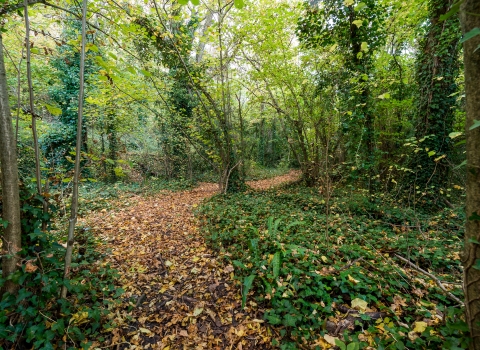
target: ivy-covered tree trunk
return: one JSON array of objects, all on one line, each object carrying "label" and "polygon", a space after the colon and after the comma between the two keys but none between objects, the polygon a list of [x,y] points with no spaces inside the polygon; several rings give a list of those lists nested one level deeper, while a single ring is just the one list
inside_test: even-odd
[{"label": "ivy-covered tree trunk", "polygon": [[[18,253],[21,249],[21,231],[20,206],[18,180],[18,176],[17,155],[15,143],[15,135],[13,131],[12,120],[9,104],[2,36],[0,34],[0,159],[2,200],[2,219],[0,222],[3,232],[2,237],[2,274],[5,279],[17,270]],[[8,279],[3,287],[4,292],[14,293],[17,285]]]},{"label": "ivy-covered tree trunk", "polygon": [[[476,49],[480,46],[480,34],[464,43],[465,86],[466,98],[467,175],[467,189],[466,210],[467,218],[465,239],[464,270],[464,286],[467,321],[470,329],[472,341],[470,349],[480,350],[480,239],[480,128],[479,124],[480,118],[480,50]],[[461,11],[462,30],[464,34],[469,32],[475,28],[480,29],[480,0],[466,0],[462,6]]]},{"label": "ivy-covered tree trunk", "polygon": [[[453,16],[445,21],[441,21],[440,17],[448,12],[455,0],[429,0],[429,26],[425,37],[421,44],[421,49],[417,58],[416,69],[416,80],[419,87],[417,106],[417,128],[416,135],[417,139],[423,140],[419,145],[421,149],[415,156],[411,166],[417,174],[416,184],[422,189],[432,186],[440,187],[446,183],[449,171],[447,159],[451,152],[452,144],[449,134],[453,131],[454,113],[454,107],[456,103],[456,97],[452,95],[457,91],[456,79],[459,71],[458,56],[460,47],[458,43],[460,38],[459,21],[457,16]],[[443,154],[447,157],[440,158]]]}]

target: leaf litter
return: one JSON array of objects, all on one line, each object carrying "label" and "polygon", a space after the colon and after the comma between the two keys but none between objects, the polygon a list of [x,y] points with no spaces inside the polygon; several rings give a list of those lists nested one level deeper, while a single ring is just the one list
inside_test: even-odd
[{"label": "leaf litter", "polygon": [[[234,268],[230,265],[224,266],[215,252],[208,248],[199,230],[193,211],[203,200],[219,192],[216,184],[202,183],[191,191],[165,192],[152,197],[133,196],[128,199],[128,203],[120,203],[116,211],[99,213],[90,217],[87,222],[106,244],[101,248],[107,253],[106,262],[118,270],[120,276],[117,284],[125,291],[119,304],[111,314],[115,328],[109,330],[110,336],[104,343],[95,342],[91,348],[109,347],[119,349],[267,349],[271,348],[272,333],[263,320],[263,311],[252,301],[242,310],[242,299],[241,286],[234,281]],[[249,182],[250,188],[265,189],[298,180],[298,171],[270,179]]]}]

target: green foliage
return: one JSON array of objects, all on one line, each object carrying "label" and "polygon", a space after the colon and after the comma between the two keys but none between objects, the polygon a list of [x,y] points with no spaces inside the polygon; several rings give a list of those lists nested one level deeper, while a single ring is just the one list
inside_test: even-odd
[{"label": "green foliage", "polygon": [[342,97],[348,111],[348,118],[344,119],[344,132],[349,133],[348,152],[350,159],[355,160],[358,169],[367,171],[369,175],[368,187],[372,188],[370,183],[373,176],[378,155],[375,151],[375,137],[373,108],[374,102],[371,95],[371,87],[374,80],[373,60],[375,50],[382,46],[385,40],[385,33],[384,26],[386,10],[382,3],[372,0],[359,1],[351,0],[330,0],[321,2],[306,2],[304,14],[299,21],[298,34],[304,46],[315,48],[319,47],[334,52],[339,52],[344,58],[343,66],[350,73],[342,76],[342,83],[346,88]]},{"label": "green foliage", "polygon": [[[60,84],[54,84],[53,81],[49,81],[49,97],[57,106],[50,106],[49,110],[53,110],[55,115],[59,114],[57,122],[47,132],[41,139],[40,143],[44,154],[47,158],[51,166],[63,166],[69,168],[73,166],[66,161],[65,157],[68,153],[76,145],[76,130],[78,110],[78,98],[80,83],[80,54],[76,46],[78,43],[78,37],[81,27],[80,21],[70,16],[70,21],[65,24],[62,35],[62,44],[58,50],[60,54],[52,60],[51,65],[55,72]],[[94,51],[90,51],[87,55],[85,63],[85,74],[86,80],[97,68],[93,59]],[[84,122],[82,132],[82,150],[87,151],[86,143],[87,123]],[[88,35],[89,41],[93,40],[92,36]],[[73,6],[72,10],[77,10]]]},{"label": "green foliage", "polygon": [[[466,327],[463,321],[463,311],[443,295],[435,285],[421,282],[422,274],[414,279],[394,257],[394,253],[406,256],[423,268],[448,278],[460,278],[460,262],[458,253],[462,247],[463,214],[446,209],[435,214],[421,213],[396,207],[395,203],[384,197],[370,199],[362,192],[337,191],[331,200],[329,218],[325,216],[325,199],[315,191],[299,187],[290,187],[285,189],[215,197],[204,204],[197,213],[203,224],[203,230],[210,244],[235,267],[235,274],[245,285],[253,280],[254,300],[266,309],[264,317],[271,325],[280,327],[283,349],[297,348],[295,344],[309,345],[324,331],[327,318],[335,316],[335,305],[350,304],[353,299],[360,298],[368,303],[368,307],[385,312],[392,321],[364,321],[351,333],[345,333],[343,343],[349,349],[367,346],[365,334],[369,335],[373,348],[394,348],[399,340],[407,347],[420,349],[448,343],[463,348],[467,347]],[[445,321],[428,328],[413,341],[405,335],[413,329],[415,320],[429,318],[437,312],[445,313]],[[389,308],[399,296],[406,302],[400,313],[394,314]],[[453,292],[461,298],[461,289]],[[244,287],[244,302],[248,289]],[[360,334],[368,328],[368,333]]]},{"label": "green foliage", "polygon": [[[122,294],[122,290],[117,288],[113,282],[118,276],[115,270],[103,263],[103,255],[97,251],[98,240],[88,229],[79,229],[77,235],[78,246],[75,246],[71,277],[68,281],[63,281],[63,272],[65,248],[57,242],[63,238],[51,232],[42,232],[39,227],[44,218],[39,199],[26,187],[23,194],[22,217],[22,228],[24,240],[21,256],[21,269],[7,278],[14,280],[19,286],[17,294],[13,295],[5,293],[0,302],[0,344],[6,348],[21,347],[30,347],[46,349],[61,347],[72,349],[89,348],[89,340],[100,338],[102,330],[111,327],[111,322],[106,319],[109,309],[117,298]],[[68,299],[59,299],[60,288],[65,284],[69,293]],[[5,278],[0,278],[0,288],[5,282]]]},{"label": "green foliage", "polygon": [[[413,157],[409,166],[414,170],[415,184],[423,188],[429,185],[440,186],[445,185],[450,171],[449,161],[453,148],[453,143],[449,135],[453,130],[455,114],[454,108],[457,104],[456,95],[458,89],[456,81],[459,72],[458,53],[459,55],[460,26],[458,16],[453,16],[444,21],[439,21],[440,17],[448,12],[453,1],[446,1],[430,0],[428,4],[429,8],[429,22],[416,62],[416,79],[419,89],[416,101],[416,114],[417,120],[416,137],[420,139],[426,136],[431,136],[424,141],[423,146],[428,152],[419,152]],[[434,152],[438,156],[445,155],[445,157],[435,162],[429,161],[429,152]],[[406,180],[412,184],[413,175]]]}]

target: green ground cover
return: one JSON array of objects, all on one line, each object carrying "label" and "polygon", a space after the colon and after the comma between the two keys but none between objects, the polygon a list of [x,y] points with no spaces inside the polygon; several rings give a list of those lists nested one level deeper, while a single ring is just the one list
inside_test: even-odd
[{"label": "green ground cover", "polygon": [[[468,345],[467,327],[463,320],[463,310],[454,297],[462,299],[460,252],[463,246],[463,227],[464,217],[461,210],[445,209],[435,212],[402,208],[380,195],[369,200],[368,193],[337,189],[331,199],[328,217],[325,200],[316,190],[291,185],[280,189],[214,197],[205,203],[198,212],[206,239],[235,267],[235,276],[242,285],[245,306],[262,308],[265,319],[278,334],[276,341],[284,349],[324,347],[329,340],[343,349],[371,348],[378,349],[427,349],[438,348],[455,349],[464,348]],[[452,295],[441,290],[433,279],[413,268],[400,257],[435,276]],[[356,316],[346,329],[338,326],[348,314]],[[337,326],[337,334],[327,333],[332,324]]]}]

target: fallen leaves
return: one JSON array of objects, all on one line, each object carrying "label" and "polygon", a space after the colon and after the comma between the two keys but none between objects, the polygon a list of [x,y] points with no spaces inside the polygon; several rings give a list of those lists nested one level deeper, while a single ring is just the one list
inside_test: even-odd
[{"label": "fallen leaves", "polygon": [[31,261],[27,261],[26,265],[25,266],[25,270],[27,273],[31,273],[35,272],[38,268],[38,266],[34,265]]},{"label": "fallen leaves", "polygon": [[351,307],[363,313],[367,311],[367,307],[368,303],[361,299],[357,298],[351,301]]},{"label": "fallen leaves", "polygon": [[[105,345],[121,344],[120,349],[180,349],[187,348],[210,349],[232,348],[251,349],[271,349],[271,333],[261,319],[264,312],[251,302],[245,310],[241,310],[242,298],[240,286],[233,283],[233,265],[222,266],[215,257],[216,253],[209,250],[200,234],[192,211],[201,201],[217,192],[217,186],[213,184],[202,184],[194,190],[174,193],[166,193],[150,198],[129,198],[137,205],[120,208],[114,213],[99,212],[100,218],[89,218],[95,222],[94,228],[106,243],[106,251],[112,251],[108,256],[109,263],[119,271],[120,277],[117,284],[125,290],[122,301],[113,315],[114,326],[111,330],[111,338]],[[286,181],[293,181],[299,175],[291,173],[279,179],[249,183],[253,188],[263,188]],[[34,270],[34,265],[26,266]]]},{"label": "fallen leaves", "polygon": [[413,332],[422,333],[427,327],[428,326],[426,322],[420,321],[418,321],[414,323],[414,325]]}]

